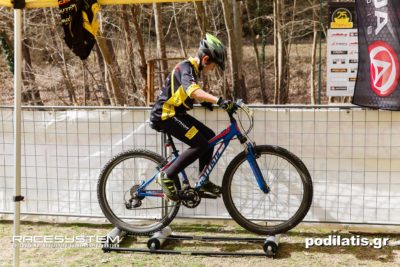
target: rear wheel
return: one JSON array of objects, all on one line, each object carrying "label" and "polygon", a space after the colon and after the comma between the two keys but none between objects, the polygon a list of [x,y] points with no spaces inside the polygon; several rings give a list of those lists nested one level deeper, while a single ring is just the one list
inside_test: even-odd
[{"label": "rear wheel", "polygon": [[[170,223],[176,215],[180,206],[180,202],[166,201],[162,196],[162,191],[160,186],[154,180],[145,188],[159,194],[161,196],[150,196],[140,199],[135,196],[136,189],[145,181],[159,172],[157,168],[160,166],[164,159],[159,155],[150,151],[142,150],[130,150],[119,154],[109,161],[102,170],[98,182],[97,191],[99,204],[104,214],[111,223],[122,230],[135,234],[150,234],[160,230]],[[137,207],[125,205],[132,199],[134,204],[141,204]],[[180,184],[178,179],[175,179],[177,189],[180,190]]]},{"label": "rear wheel", "polygon": [[259,188],[244,152],[237,155],[229,165],[223,179],[222,187],[223,189],[223,198],[226,208],[233,219],[240,225],[249,231],[259,234],[269,235],[281,233],[285,232],[291,229],[301,222],[306,215],[311,205],[313,193],[312,181],[309,173],[303,162],[296,156],[287,150],[281,147],[264,145],[254,147],[256,153],[260,155],[256,160],[266,183],[272,190],[268,193],[263,193]]}]

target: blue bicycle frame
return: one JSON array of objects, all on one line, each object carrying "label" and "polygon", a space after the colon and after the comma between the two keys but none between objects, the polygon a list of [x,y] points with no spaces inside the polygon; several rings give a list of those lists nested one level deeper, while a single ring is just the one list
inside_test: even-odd
[{"label": "blue bicycle frame", "polygon": [[[199,180],[194,187],[194,190],[198,191],[209,178],[209,176],[221,157],[232,139],[237,137],[245,147],[246,154],[246,158],[250,165],[257,183],[259,187],[264,193],[268,193],[270,190],[264,179],[256,160],[257,156],[254,150],[253,144],[247,141],[246,137],[244,137],[238,127],[236,120],[230,114],[231,125],[219,134],[217,135],[208,142],[210,148],[219,144],[219,146],[215,152],[210,162],[199,176]],[[174,158],[163,167],[157,169],[157,172],[149,179],[141,184],[137,190],[138,197],[145,197],[150,196],[163,197],[164,195],[161,190],[146,190],[145,188],[154,181],[158,173],[168,168],[179,156],[179,152],[173,146],[173,153]],[[184,169],[180,173],[182,182],[188,184],[190,183]]]}]

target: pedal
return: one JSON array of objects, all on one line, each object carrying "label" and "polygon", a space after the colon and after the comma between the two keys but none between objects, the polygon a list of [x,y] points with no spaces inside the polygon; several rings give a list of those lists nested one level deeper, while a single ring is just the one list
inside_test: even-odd
[{"label": "pedal", "polygon": [[219,195],[215,195],[211,193],[202,191],[199,191],[198,193],[201,198],[216,199],[219,197],[221,196]]}]

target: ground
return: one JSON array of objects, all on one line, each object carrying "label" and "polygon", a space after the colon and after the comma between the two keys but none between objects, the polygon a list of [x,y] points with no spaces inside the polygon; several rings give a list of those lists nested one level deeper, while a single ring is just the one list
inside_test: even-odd
[{"label": "ground", "polygon": [[[364,232],[354,232],[353,228],[312,224],[299,226],[287,234],[281,236],[280,247],[275,258],[259,257],[214,257],[179,255],[161,255],[137,253],[104,253],[98,248],[69,248],[65,249],[49,248],[21,248],[20,265],[25,266],[227,266],[231,267],[238,266],[318,266],[400,266],[400,246],[388,246],[378,249],[372,247],[350,246],[343,247],[333,246],[329,247],[325,246],[305,248],[305,238],[326,238],[330,235],[339,235],[343,238],[358,235],[370,239],[388,237],[393,241],[399,238],[400,234],[398,227],[372,234]],[[105,235],[112,227],[107,225],[33,223],[24,222],[21,226],[21,235],[52,235],[72,237],[82,235]],[[172,227],[174,231],[180,234],[191,234],[199,236],[205,235],[210,236],[220,235],[227,236],[251,236],[247,232],[235,226],[216,224],[201,224],[175,223]],[[206,242],[173,241],[165,248],[170,249],[197,250],[243,251],[263,252],[262,244]],[[12,266],[13,250],[11,241],[12,229],[12,221],[0,221],[0,266]],[[146,248],[146,238],[133,238],[129,237],[123,241],[122,245]]]}]

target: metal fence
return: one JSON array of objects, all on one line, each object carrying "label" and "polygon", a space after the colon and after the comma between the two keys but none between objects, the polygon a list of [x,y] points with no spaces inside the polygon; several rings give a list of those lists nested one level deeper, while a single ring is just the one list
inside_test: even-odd
[{"label": "metal fence", "polygon": [[[321,106],[254,106],[255,118],[255,127],[251,135],[258,144],[272,144],[284,147],[297,155],[304,161],[312,176],[314,187],[314,201],[305,221],[314,221],[352,223],[400,224],[400,113],[387,111],[369,110],[346,106],[341,107]],[[161,135],[150,129],[147,122],[150,110],[146,108],[111,108],[31,107],[23,109],[22,162],[22,194],[26,199],[21,206],[22,213],[41,215],[59,215],[83,217],[103,217],[97,201],[96,186],[98,176],[102,167],[114,155],[129,148],[144,148],[160,153],[162,149]],[[13,110],[9,107],[0,107],[0,214],[12,213],[12,199],[14,182],[13,165]],[[205,199],[197,209],[182,208],[179,217],[214,218],[229,218],[222,201]],[[197,107],[193,112],[195,117],[202,121],[217,132],[223,130],[229,123],[227,115],[221,111],[210,112]],[[232,143],[211,176],[211,180],[221,183],[226,166],[241,149],[237,141]],[[196,176],[197,162],[187,170],[191,178]],[[180,150],[186,149],[184,145],[177,143]]]}]

